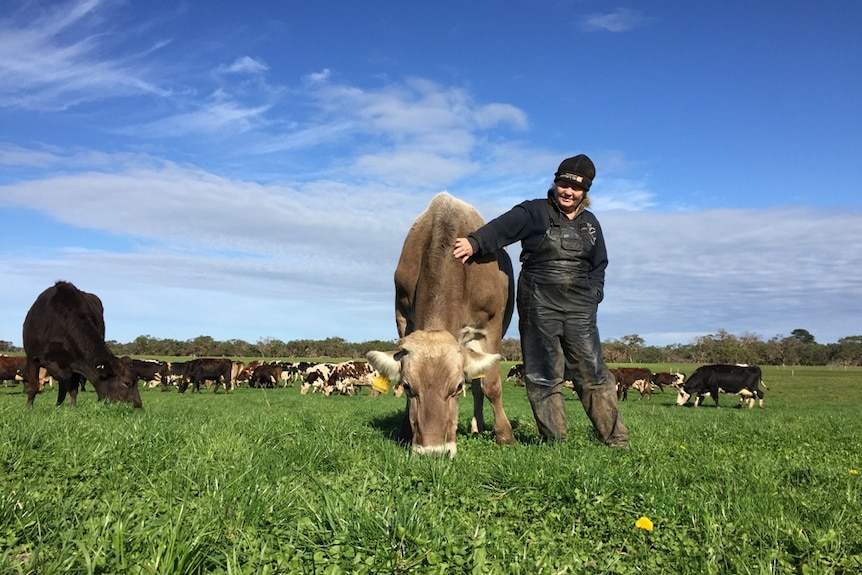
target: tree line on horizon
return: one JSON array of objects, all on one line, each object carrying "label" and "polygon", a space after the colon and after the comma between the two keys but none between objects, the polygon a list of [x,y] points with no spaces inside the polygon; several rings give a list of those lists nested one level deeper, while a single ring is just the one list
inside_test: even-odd
[{"label": "tree line on horizon", "polygon": [[[637,333],[603,342],[603,354],[606,362],[644,364],[673,363],[687,364],[736,363],[763,365],[820,365],[853,366],[862,365],[862,335],[850,336],[839,339],[837,343],[821,344],[805,329],[795,329],[789,337],[779,335],[765,341],[753,334],[733,335],[724,330],[697,338],[689,344],[673,344],[661,347],[645,345],[645,341]],[[203,335],[186,341],[142,335],[125,344],[110,340],[106,344],[117,355],[167,357],[255,357],[265,359],[288,358],[361,358],[370,350],[396,350],[396,342],[376,340],[355,343],[336,336],[317,341],[309,339],[285,341],[269,337],[251,343],[237,339],[222,341]],[[522,361],[519,339],[503,338],[502,354],[505,361]],[[0,354],[23,354],[23,349],[14,347],[10,342],[0,340]]]}]

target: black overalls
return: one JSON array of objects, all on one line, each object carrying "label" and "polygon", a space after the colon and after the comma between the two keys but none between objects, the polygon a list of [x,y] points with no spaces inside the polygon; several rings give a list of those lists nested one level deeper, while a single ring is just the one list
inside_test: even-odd
[{"label": "black overalls", "polygon": [[609,445],[623,447],[628,443],[628,431],[619,413],[614,377],[609,371],[602,357],[601,344],[596,321],[600,293],[589,281],[595,230],[590,230],[590,224],[577,216],[571,221],[549,202],[550,225],[542,242],[523,264],[518,284],[519,327],[525,370],[526,388],[541,435],[546,439],[567,440],[567,430],[563,386],[564,380],[571,380],[586,412],[601,440]]}]

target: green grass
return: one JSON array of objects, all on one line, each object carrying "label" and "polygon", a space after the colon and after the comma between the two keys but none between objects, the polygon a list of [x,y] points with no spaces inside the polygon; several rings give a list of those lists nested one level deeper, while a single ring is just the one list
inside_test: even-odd
[{"label": "green grass", "polygon": [[[633,442],[628,453],[607,449],[593,440],[590,426],[576,397],[567,402],[570,442],[541,445],[524,391],[506,383],[504,399],[519,445],[497,446],[490,433],[469,437],[470,398],[463,399],[456,460],[415,457],[391,441],[404,401],[393,397],[300,395],[297,388],[195,394],[142,390],[144,410],[96,402],[92,391],[79,395],[79,408],[55,407],[56,391],[45,391],[28,411],[20,386],[0,390],[0,573],[693,573],[862,573],[862,476],[851,471],[862,471],[862,369],[765,368],[766,409],[733,409],[736,397],[722,396],[721,407],[675,407],[672,389],[640,401],[634,395],[621,405]],[[652,532],[634,527],[642,515],[653,521]],[[655,369],[678,367],[691,374],[695,366],[651,366]]]}]

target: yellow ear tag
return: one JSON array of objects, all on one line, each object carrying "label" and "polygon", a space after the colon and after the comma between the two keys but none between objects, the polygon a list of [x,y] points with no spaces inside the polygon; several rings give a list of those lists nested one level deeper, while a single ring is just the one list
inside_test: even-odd
[{"label": "yellow ear tag", "polygon": [[483,379],[485,378],[485,374],[483,373],[473,376],[472,380],[473,379]]},{"label": "yellow ear tag", "polygon": [[377,375],[374,379],[372,383],[372,389],[383,394],[388,393],[389,387],[389,382],[387,378],[381,375]]}]

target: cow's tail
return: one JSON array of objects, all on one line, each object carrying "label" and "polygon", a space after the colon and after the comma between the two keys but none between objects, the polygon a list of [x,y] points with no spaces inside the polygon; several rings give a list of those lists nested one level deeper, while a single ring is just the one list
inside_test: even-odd
[{"label": "cow's tail", "polygon": [[766,390],[770,390],[770,389],[766,384],[762,378],[760,381],[760,385]]}]

